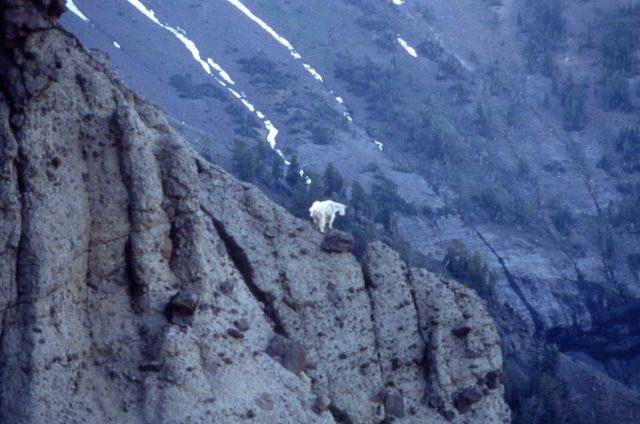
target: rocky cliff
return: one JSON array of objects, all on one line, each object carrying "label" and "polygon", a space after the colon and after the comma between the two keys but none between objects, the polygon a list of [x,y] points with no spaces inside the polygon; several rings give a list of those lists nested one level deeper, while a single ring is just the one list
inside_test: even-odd
[{"label": "rocky cliff", "polygon": [[64,8],[60,0],[0,1],[2,49],[0,56],[0,318],[0,423],[233,423],[245,421],[272,423],[344,423],[403,422],[508,423],[511,415],[503,400],[502,359],[498,335],[482,301],[469,289],[421,269],[409,269],[392,250],[377,242],[369,246],[363,269],[350,253],[333,252],[310,223],[293,217],[252,186],[240,182],[204,160],[171,129],[162,112],[122,85],[99,53],[87,51],[54,21]]},{"label": "rocky cliff", "polygon": [[[192,1],[188,4],[155,0],[118,1],[107,7],[99,2],[75,0],[84,20],[70,12],[62,22],[86,44],[108,51],[124,80],[166,109],[189,140],[217,163],[232,167],[232,148],[235,137],[260,146],[269,136],[263,123],[266,119],[278,128],[277,145],[290,160],[296,154],[306,172],[321,173],[329,161],[350,181],[359,181],[367,191],[383,177],[396,183],[399,196],[412,207],[395,210],[396,231],[417,255],[439,264],[457,239],[471,255],[476,251],[496,277],[494,310],[505,319],[501,329],[507,353],[520,352],[532,339],[547,340],[547,331],[591,331],[610,320],[609,311],[632,306],[640,297],[639,208],[637,111],[640,107],[640,64],[637,60],[640,41],[640,7],[637,0],[539,0],[407,0],[306,0],[304,4],[283,0]],[[638,355],[628,360],[627,369],[637,374]],[[202,67],[209,59],[225,71]],[[311,75],[305,65],[320,73],[322,82]],[[414,49],[407,52],[400,40]],[[199,62],[191,48],[199,49]]]}]

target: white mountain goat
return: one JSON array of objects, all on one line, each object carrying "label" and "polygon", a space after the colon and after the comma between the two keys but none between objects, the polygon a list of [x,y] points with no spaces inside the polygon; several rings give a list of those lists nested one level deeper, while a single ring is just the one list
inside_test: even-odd
[{"label": "white mountain goat", "polygon": [[344,216],[346,212],[346,205],[330,200],[325,200],[323,201],[315,201],[311,206],[309,210],[311,216],[321,232],[324,233],[327,225],[329,229],[332,229],[332,225],[334,221],[337,212],[340,216]]}]

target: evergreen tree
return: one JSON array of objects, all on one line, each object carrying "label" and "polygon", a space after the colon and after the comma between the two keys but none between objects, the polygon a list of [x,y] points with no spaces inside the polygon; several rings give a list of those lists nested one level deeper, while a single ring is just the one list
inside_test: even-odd
[{"label": "evergreen tree", "polygon": [[242,180],[249,181],[253,179],[258,170],[258,160],[252,151],[244,141],[236,139],[233,146],[232,153],[233,166],[234,170]]},{"label": "evergreen tree", "polygon": [[281,179],[284,175],[284,163],[282,159],[282,158],[277,155],[273,155],[272,162],[271,173],[273,178],[277,181]]},{"label": "evergreen tree", "polygon": [[563,109],[564,126],[567,131],[579,131],[585,128],[586,120],[586,99],[587,91],[585,85],[575,83],[572,75],[570,74],[565,82],[561,95],[561,102]]},{"label": "evergreen tree", "polygon": [[375,203],[366,192],[362,186],[356,181],[354,181],[351,186],[351,201],[350,203],[354,212],[354,218],[357,223],[365,223],[371,221],[373,221],[376,215]]},{"label": "evergreen tree", "polygon": [[343,178],[340,174],[335,167],[331,161],[326,167],[323,176],[324,184],[325,188],[324,195],[328,197],[331,197],[342,192],[344,182]]},{"label": "evergreen tree", "polygon": [[291,160],[287,172],[285,179],[291,188],[294,188],[298,182],[302,180],[300,173],[300,164],[298,160],[296,155],[294,155]]},{"label": "evergreen tree", "polygon": [[308,195],[308,188],[306,183],[303,178],[298,178],[292,190],[291,203],[290,211],[296,216],[302,218],[308,217],[309,200]]}]

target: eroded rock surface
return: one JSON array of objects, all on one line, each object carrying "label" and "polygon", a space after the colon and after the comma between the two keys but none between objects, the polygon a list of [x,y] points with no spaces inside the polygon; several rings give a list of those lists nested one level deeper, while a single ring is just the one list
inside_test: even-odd
[{"label": "eroded rock surface", "polygon": [[[469,290],[421,270],[408,270],[394,252],[380,244],[370,246],[364,272],[352,255],[321,250],[322,236],[307,222],[296,219],[249,184],[241,183],[201,158],[172,131],[161,112],[122,85],[99,55],[87,53],[72,36],[55,26],[56,6],[44,7],[45,2],[20,2],[21,12],[39,15],[47,24],[4,39],[0,65],[0,244],[0,409],[0,423],[237,423],[246,420],[264,423],[376,423],[388,418],[403,422],[509,423],[501,381],[487,375],[500,372],[502,361],[496,331],[479,298]],[[466,407],[454,409],[468,390],[481,390],[479,396],[464,396]],[[14,2],[0,1],[4,20]],[[452,332],[463,323],[471,330],[461,337]]]},{"label": "eroded rock surface", "polygon": [[[372,307],[382,371],[386,386],[397,388],[403,396],[407,411],[416,415],[418,422],[437,422],[432,414],[439,413],[441,418],[458,422],[488,423],[509,421],[509,411],[503,401],[502,360],[499,337],[483,301],[469,288],[422,269],[409,269],[399,258],[397,253],[380,242],[369,244],[364,269],[372,302]],[[419,408],[426,402],[431,408]]]}]

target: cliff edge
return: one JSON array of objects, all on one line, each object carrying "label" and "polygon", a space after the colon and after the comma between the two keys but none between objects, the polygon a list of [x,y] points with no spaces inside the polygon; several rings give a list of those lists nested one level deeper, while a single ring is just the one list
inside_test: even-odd
[{"label": "cliff edge", "polygon": [[508,423],[511,417],[505,403],[499,337],[482,300],[471,290],[424,270],[408,269],[395,252],[378,242],[370,245],[362,268],[351,254],[323,251],[321,234],[308,222],[294,218],[249,184],[243,184],[203,159],[171,129],[161,111],[124,87],[98,52],[88,52],[54,21],[64,9],[62,0],[0,0],[1,27],[0,76],[0,391],[0,423],[238,423],[358,423],[401,422]]}]

